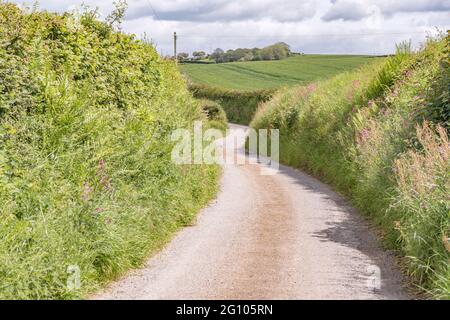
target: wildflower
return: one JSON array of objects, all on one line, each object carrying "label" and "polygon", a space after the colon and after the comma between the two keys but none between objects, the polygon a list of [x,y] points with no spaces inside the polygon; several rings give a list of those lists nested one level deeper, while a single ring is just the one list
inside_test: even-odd
[{"label": "wildflower", "polygon": [[83,192],[81,197],[84,202],[85,202],[89,201],[90,197],[91,194],[93,190],[91,186],[90,186],[88,182],[85,182],[83,186]]},{"label": "wildflower", "polygon": [[308,93],[314,93],[312,92],[316,91],[317,87],[315,84],[310,84],[307,88]]},{"label": "wildflower", "polygon": [[362,129],[359,133],[359,137],[360,143],[364,143],[365,142],[369,139],[370,135],[370,130],[366,128]]},{"label": "wildflower", "polygon": [[100,183],[102,186],[104,190],[110,190],[111,188],[111,181],[107,174],[105,172],[105,162],[102,158],[100,161],[99,159],[99,163],[97,171],[97,176],[100,177]]},{"label": "wildflower", "polygon": [[398,231],[401,231],[401,225],[400,221],[395,221],[394,224],[394,229]]},{"label": "wildflower", "polygon": [[110,190],[111,188],[111,181],[108,176],[104,175],[101,178],[100,183],[105,190]]},{"label": "wildflower", "polygon": [[103,159],[100,159],[99,162],[99,171],[103,171],[105,167],[105,163]]}]

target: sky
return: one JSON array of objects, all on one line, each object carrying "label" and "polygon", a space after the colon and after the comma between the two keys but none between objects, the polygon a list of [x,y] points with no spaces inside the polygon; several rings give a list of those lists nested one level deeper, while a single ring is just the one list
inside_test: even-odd
[{"label": "sky", "polygon": [[[211,0],[127,0],[128,7],[122,27],[123,32],[136,34],[140,38],[144,35],[153,41],[158,51],[164,55],[173,54],[173,31],[178,33],[178,52],[192,52],[198,50],[210,52],[219,47],[226,50],[241,47],[249,48],[262,47],[280,41],[288,43],[293,51],[306,53],[365,54],[387,54],[395,52],[395,44],[409,39],[416,48],[430,35],[436,34],[437,30],[445,31],[450,28],[450,0],[399,0],[395,1],[379,0],[355,1],[351,0]],[[39,9],[60,12],[75,10],[83,3],[92,8],[97,8],[102,20],[114,9],[113,0],[39,0]],[[32,1],[9,0],[20,5],[31,5]]]}]

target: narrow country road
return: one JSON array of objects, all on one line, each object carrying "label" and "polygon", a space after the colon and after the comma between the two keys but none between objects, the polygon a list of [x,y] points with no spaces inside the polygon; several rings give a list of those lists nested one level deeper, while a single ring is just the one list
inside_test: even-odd
[{"label": "narrow country road", "polygon": [[[402,284],[402,276],[394,265],[392,257],[381,249],[375,236],[359,214],[347,206],[343,200],[326,185],[307,175],[281,165],[279,174],[268,176],[260,175],[260,164],[225,165],[218,198],[201,212],[194,226],[185,228],[179,232],[165,249],[149,260],[143,268],[132,272],[97,295],[93,299],[408,299]],[[246,127],[231,125],[231,129],[239,132],[241,147],[245,138]]]}]

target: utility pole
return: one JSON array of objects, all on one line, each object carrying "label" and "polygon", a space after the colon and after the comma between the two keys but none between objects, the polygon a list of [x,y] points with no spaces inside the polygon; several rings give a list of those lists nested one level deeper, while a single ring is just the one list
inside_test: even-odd
[{"label": "utility pole", "polygon": [[174,38],[174,59],[177,64],[177,34],[175,31],[173,36]]}]

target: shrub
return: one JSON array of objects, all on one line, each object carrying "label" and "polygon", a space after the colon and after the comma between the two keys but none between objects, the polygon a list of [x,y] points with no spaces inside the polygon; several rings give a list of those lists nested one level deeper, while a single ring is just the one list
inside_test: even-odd
[{"label": "shrub", "polygon": [[199,103],[202,110],[206,116],[209,120],[215,120],[220,121],[225,123],[227,122],[227,118],[225,113],[222,107],[216,102],[210,100],[204,99],[198,100],[198,104]]},{"label": "shrub", "polygon": [[216,102],[210,100],[204,99],[200,99],[202,100],[198,100],[200,107],[207,118],[208,118],[210,126],[221,130],[225,132],[228,126],[227,123],[228,122],[226,114],[222,107]]}]

